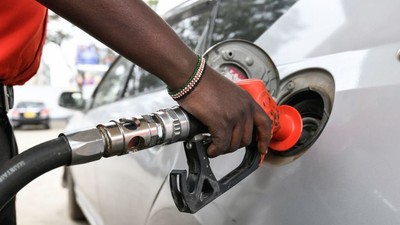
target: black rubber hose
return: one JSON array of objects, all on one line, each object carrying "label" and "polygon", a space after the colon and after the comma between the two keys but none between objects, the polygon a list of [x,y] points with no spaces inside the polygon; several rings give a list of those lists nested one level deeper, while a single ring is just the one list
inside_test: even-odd
[{"label": "black rubber hose", "polygon": [[0,211],[17,193],[21,189],[30,182],[41,175],[51,170],[64,165],[69,165],[71,161],[71,150],[67,140],[64,136],[60,136],[59,138],[48,141],[31,148],[14,157],[2,165],[0,165]]}]

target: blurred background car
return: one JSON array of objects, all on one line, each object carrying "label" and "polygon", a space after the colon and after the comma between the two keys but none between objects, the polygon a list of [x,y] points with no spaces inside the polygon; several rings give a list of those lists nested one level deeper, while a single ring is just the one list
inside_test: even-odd
[{"label": "blurred background car", "polygon": [[[136,153],[77,166],[66,167],[64,181],[69,190],[71,216],[76,219],[86,218],[91,224],[211,224],[215,225],[240,224],[308,225],[313,224],[367,224],[400,224],[400,204],[398,170],[398,134],[400,106],[397,97],[400,92],[400,64],[399,60],[400,32],[398,26],[400,2],[384,0],[377,3],[373,1],[337,0],[324,1],[312,0],[248,0],[221,0],[215,1],[202,0],[186,2],[163,16],[188,46],[201,54],[218,42],[230,39],[243,39],[254,43],[268,53],[278,67],[280,80],[276,98],[279,104],[293,105],[301,114],[304,126],[301,139],[292,149],[284,152],[270,151],[270,161],[227,192],[195,214],[180,213],[176,208],[170,193],[169,174],[172,169],[183,169],[187,167],[182,143],[156,147]],[[78,93],[65,93],[62,99],[68,100],[68,107],[77,111],[65,130],[70,131],[91,127],[114,119],[145,114],[176,105],[168,95],[164,84],[157,78],[120,56],[104,76],[91,98],[83,100]],[[219,179],[241,162],[243,150],[211,159],[213,170]],[[216,69],[224,72],[226,67]]]},{"label": "blurred background car", "polygon": [[50,129],[50,119],[49,110],[43,102],[26,101],[22,101],[17,103],[17,104],[11,111],[10,115],[12,124],[14,128],[19,128],[25,125],[41,125],[46,129]]}]

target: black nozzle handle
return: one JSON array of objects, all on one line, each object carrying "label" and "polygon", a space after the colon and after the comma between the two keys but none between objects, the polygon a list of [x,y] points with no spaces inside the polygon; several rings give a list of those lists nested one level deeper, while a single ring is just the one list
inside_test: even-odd
[{"label": "black nozzle handle", "polygon": [[196,118],[181,107],[179,108],[184,112],[188,119],[189,123],[189,134],[187,139],[189,139],[193,137],[198,134],[201,134],[208,133],[208,128],[203,124]]},{"label": "black nozzle handle", "polygon": [[185,170],[173,170],[170,174],[170,181],[171,193],[178,210],[189,213],[195,213],[234,186],[258,168],[258,164],[260,157],[254,140],[250,146],[246,147],[246,151],[243,160],[239,166],[219,180],[216,179],[210,166],[210,163],[206,151],[211,141],[203,139],[190,141],[184,143],[188,166],[189,166],[189,173]]}]

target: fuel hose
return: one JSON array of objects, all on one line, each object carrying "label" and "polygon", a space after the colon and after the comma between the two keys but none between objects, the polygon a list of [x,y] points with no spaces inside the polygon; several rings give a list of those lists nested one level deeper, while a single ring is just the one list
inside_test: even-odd
[{"label": "fuel hose", "polygon": [[64,165],[69,165],[71,161],[71,148],[65,136],[59,136],[61,137],[42,143],[27,150],[19,154],[0,166],[0,211],[17,193],[21,189],[30,182],[45,173],[51,170]]},{"label": "fuel hose", "polygon": [[0,211],[22,188],[33,180],[45,173],[58,167],[74,165],[86,163],[98,160],[103,157],[117,156],[146,149],[153,146],[163,144],[168,144],[184,140],[193,133],[197,133],[206,128],[198,122],[195,124],[196,119],[190,116],[192,121],[190,123],[188,114],[178,107],[161,110],[149,115],[120,119],[120,121],[112,121],[106,124],[100,124],[95,128],[77,131],[60,135],[59,137],[35,146],[15,156],[0,166]]},{"label": "fuel hose", "polygon": [[[45,173],[58,167],[74,165],[86,163],[98,160],[103,157],[107,157],[123,155],[129,152],[136,152],[156,145],[172,143],[186,139],[192,133],[196,133],[205,128],[192,122],[192,129],[190,129],[190,123],[188,115],[179,107],[173,107],[173,108],[161,110],[150,115],[145,115],[136,117],[120,119],[120,121],[112,121],[106,124],[100,124],[95,128],[62,134],[57,138],[37,145],[15,156],[0,166],[0,210],[25,186],[33,180]],[[192,121],[196,121],[192,116]]]}]

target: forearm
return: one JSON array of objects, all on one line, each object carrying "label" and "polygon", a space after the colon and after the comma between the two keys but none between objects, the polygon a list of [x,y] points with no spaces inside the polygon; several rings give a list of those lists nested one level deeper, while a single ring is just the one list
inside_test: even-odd
[{"label": "forearm", "polygon": [[82,29],[117,52],[159,77],[169,86],[174,89],[181,87],[192,73],[197,61],[195,54],[184,44],[166,22],[162,19],[141,0],[96,0],[91,1],[87,0],[36,0]]}]

